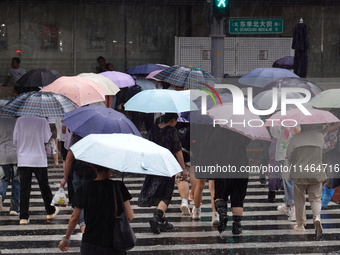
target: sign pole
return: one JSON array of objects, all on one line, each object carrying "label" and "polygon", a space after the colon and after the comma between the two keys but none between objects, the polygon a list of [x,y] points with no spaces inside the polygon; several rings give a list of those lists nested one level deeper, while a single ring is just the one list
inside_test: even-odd
[{"label": "sign pole", "polygon": [[212,17],[212,23],[210,29],[211,35],[210,33],[211,41],[211,71],[212,75],[216,78],[223,78],[224,72],[224,40],[225,36],[223,32],[224,30],[223,26],[224,22],[224,18],[218,20],[214,17]]}]

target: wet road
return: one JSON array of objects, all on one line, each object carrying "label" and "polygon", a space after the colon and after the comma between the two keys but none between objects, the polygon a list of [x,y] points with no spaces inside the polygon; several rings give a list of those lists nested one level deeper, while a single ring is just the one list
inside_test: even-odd
[{"label": "wet road", "polygon": [[[312,223],[310,207],[308,203],[307,211],[308,215],[306,233],[298,233],[293,230],[294,222],[288,221],[286,216],[280,214],[276,209],[277,205],[281,204],[282,190],[277,194],[276,204],[266,203],[267,193],[267,188],[258,182],[256,176],[251,176],[245,203],[245,214],[243,222],[243,233],[238,236],[231,235],[231,222],[229,222],[227,231],[220,237],[215,226],[211,226],[211,212],[209,191],[207,185],[204,192],[202,220],[193,222],[189,216],[182,216],[179,210],[180,200],[177,190],[167,214],[170,222],[177,228],[175,232],[163,233],[156,235],[150,233],[148,221],[153,212],[153,208],[137,208],[137,199],[143,180],[140,176],[127,175],[124,180],[133,197],[132,202],[135,215],[132,225],[138,238],[137,246],[127,254],[159,254],[163,255],[174,254],[306,254],[340,254],[340,244],[339,240],[340,234],[340,206],[332,202],[327,210],[322,211],[322,221],[324,229],[324,234],[320,239],[316,239]],[[0,213],[0,254],[61,254],[57,248],[58,241],[64,235],[71,210],[71,207],[61,207],[61,212],[54,220],[46,221],[42,200],[36,181],[34,181],[30,208],[31,212],[30,225],[20,226],[18,216],[7,216],[9,201],[5,200],[4,211]],[[58,188],[58,183],[62,175],[62,169],[52,168],[49,172],[51,187],[54,193]],[[79,247],[81,236],[77,228],[71,241],[69,254],[79,254]]]}]

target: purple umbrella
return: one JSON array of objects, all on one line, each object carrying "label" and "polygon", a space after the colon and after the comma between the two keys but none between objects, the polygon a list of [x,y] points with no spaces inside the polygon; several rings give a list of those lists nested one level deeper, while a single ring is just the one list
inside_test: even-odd
[{"label": "purple umbrella", "polygon": [[98,74],[108,78],[112,81],[120,88],[128,87],[131,86],[135,85],[135,81],[132,77],[131,75],[122,72],[114,71],[106,71]]},{"label": "purple umbrella", "polygon": [[282,58],[281,58],[277,60],[273,63],[272,67],[288,69],[294,69],[294,57],[292,56],[287,56]]},{"label": "purple umbrella", "polygon": [[123,114],[110,108],[108,108],[101,106],[84,106],[72,111],[66,113],[62,121],[62,123],[68,127],[72,132],[82,137],[84,137],[90,134],[102,134],[123,133],[127,133],[136,135],[141,136],[140,132],[137,129],[133,123]]}]

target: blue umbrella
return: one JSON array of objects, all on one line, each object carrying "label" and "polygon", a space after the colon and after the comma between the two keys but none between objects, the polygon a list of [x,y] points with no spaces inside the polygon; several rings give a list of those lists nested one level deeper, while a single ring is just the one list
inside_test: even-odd
[{"label": "blue umbrella", "polygon": [[101,106],[84,106],[72,111],[66,113],[62,121],[62,123],[68,127],[72,132],[82,137],[84,137],[90,134],[101,134],[124,133],[128,133],[136,135],[141,136],[141,135],[133,123],[123,114],[110,108],[108,108]]},{"label": "blue umbrella", "polygon": [[189,98],[179,91],[170,90],[164,89],[155,89],[153,90],[145,90],[135,95],[126,102],[124,106],[126,111],[134,111],[148,113],[158,113],[156,112],[165,113],[178,113],[193,110],[197,110],[197,107]]},{"label": "blue umbrella", "polygon": [[270,83],[274,81],[282,78],[293,77],[300,78],[296,74],[286,69],[280,68],[257,68],[250,71],[244,75],[238,80],[240,84],[248,86],[257,87],[263,87]]},{"label": "blue umbrella", "polygon": [[126,73],[132,75],[147,75],[152,72],[158,70],[162,70],[166,68],[166,66],[154,64],[143,64],[145,65],[140,65],[131,67],[128,69],[127,69]]}]

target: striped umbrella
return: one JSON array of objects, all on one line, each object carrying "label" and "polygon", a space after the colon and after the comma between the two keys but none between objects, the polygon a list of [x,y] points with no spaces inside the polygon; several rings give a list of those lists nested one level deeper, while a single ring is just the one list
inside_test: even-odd
[{"label": "striped umbrella", "polygon": [[63,95],[50,92],[33,91],[31,92],[21,94],[10,103],[2,108],[3,111],[13,114],[16,116],[25,116],[50,117],[54,117],[63,116],[64,113],[77,108],[77,105],[72,101]]},{"label": "striped umbrella", "polygon": [[178,87],[181,87],[195,89],[201,89],[206,87],[206,85],[212,86],[217,83],[219,83],[215,77],[208,72],[196,67],[190,67],[175,65],[165,69],[153,77],[162,81]]}]

